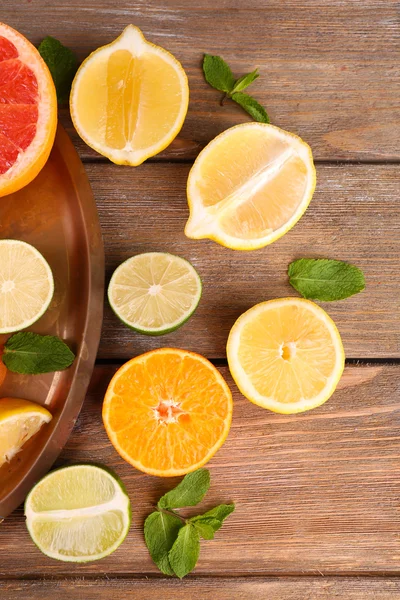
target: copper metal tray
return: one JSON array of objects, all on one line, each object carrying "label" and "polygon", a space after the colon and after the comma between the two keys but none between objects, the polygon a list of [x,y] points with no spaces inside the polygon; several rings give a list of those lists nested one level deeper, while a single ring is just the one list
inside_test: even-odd
[{"label": "copper metal tray", "polygon": [[[101,333],[104,287],[104,251],[95,201],[83,166],[69,138],[59,125],[53,150],[45,167],[31,184],[17,193],[0,199],[0,237],[25,240],[38,248],[48,261],[53,271],[55,282],[55,294],[49,311],[30,329],[38,333],[58,335],[67,342],[76,354],[76,360],[69,370],[52,374],[29,376],[8,373],[0,391],[0,397],[10,396],[25,398],[45,405],[53,415],[53,420],[25,445],[23,449],[11,462],[0,469],[0,517],[4,518],[22,502],[30,489],[50,468],[68,439],[81,408],[92,373]],[[6,336],[0,336],[0,343],[4,343]]]}]

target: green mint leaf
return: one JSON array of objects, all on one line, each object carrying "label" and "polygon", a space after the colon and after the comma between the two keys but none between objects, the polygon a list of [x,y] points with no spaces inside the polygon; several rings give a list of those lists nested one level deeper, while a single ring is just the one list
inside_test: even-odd
[{"label": "green mint leaf", "polygon": [[188,523],[179,530],[178,536],[171,549],[168,556],[170,564],[175,574],[181,579],[184,577],[195,568],[200,552],[200,544],[199,533],[195,527],[192,524]]},{"label": "green mint leaf", "polygon": [[304,298],[322,301],[332,301],[344,299],[364,290],[365,286],[365,280],[362,271],[357,267],[348,263],[336,260],[322,259],[308,259],[304,258],[296,260],[289,265],[288,273],[290,283]]},{"label": "green mint leaf", "polygon": [[251,96],[242,92],[239,92],[232,94],[231,98],[245,110],[250,114],[255,121],[266,123],[270,123],[268,115],[264,108]]},{"label": "green mint leaf", "polygon": [[203,63],[203,70],[206,81],[213,87],[216,89],[226,93],[230,93],[235,85],[235,79],[229,66],[221,57],[207,54],[205,53]]},{"label": "green mint leaf", "polygon": [[198,521],[203,521],[206,519],[213,519],[212,523],[208,521],[208,523],[212,524],[215,532],[222,527],[223,522],[235,509],[235,504],[231,504],[222,504],[213,508],[202,515],[194,516],[190,521],[194,523]]},{"label": "green mint leaf", "polygon": [[202,538],[206,540],[214,539],[214,533],[220,528],[222,524],[217,518],[205,517],[201,516],[197,518],[190,521],[197,530]]},{"label": "green mint leaf", "polygon": [[208,469],[200,469],[185,476],[183,480],[179,483],[177,487],[168,492],[159,499],[158,507],[162,509],[167,509],[180,508],[188,506],[194,506],[200,502],[208,490],[210,485],[210,475]]},{"label": "green mint leaf", "polygon": [[144,535],[146,544],[152,559],[163,574],[173,576],[174,572],[170,565],[168,555],[178,535],[179,531],[183,526],[181,519],[177,516],[156,511],[147,516],[144,526]]},{"label": "green mint leaf", "polygon": [[253,81],[259,77],[259,74],[257,69],[254,70],[254,71],[244,75],[237,80],[234,85],[234,87],[231,93],[232,94],[242,91],[248,87]]},{"label": "green mint leaf", "polygon": [[44,336],[29,332],[19,332],[8,339],[4,347],[3,362],[9,370],[16,373],[29,374],[38,374],[64,370],[72,364],[75,358],[74,354],[62,340],[55,336]]},{"label": "green mint leaf", "polygon": [[181,519],[177,516],[157,511],[155,511],[148,516],[144,525],[144,531],[145,541],[151,557],[162,573],[173,576],[174,572],[170,565],[168,555],[178,535],[179,531],[183,526]]},{"label": "green mint leaf", "polygon": [[39,45],[38,50],[49,69],[53,79],[56,88],[58,103],[60,104],[68,102],[72,82],[78,67],[78,62],[74,53],[55,38],[48,36]]}]

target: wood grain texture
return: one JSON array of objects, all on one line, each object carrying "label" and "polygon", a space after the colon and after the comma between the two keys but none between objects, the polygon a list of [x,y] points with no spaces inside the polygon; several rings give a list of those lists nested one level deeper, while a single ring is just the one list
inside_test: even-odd
[{"label": "wood grain texture", "polygon": [[143,580],[110,579],[96,580],[22,581],[0,582],[0,589],[2,600],[21,600],[21,598],[47,600],[90,600],[108,599],[112,598],[124,600],[185,600],[247,600],[332,600],[336,598],[344,600],[393,600],[400,595],[400,580],[395,578],[327,578],[319,576],[310,578],[244,579],[188,579],[183,582],[163,579]]},{"label": "wood grain texture", "polygon": [[[258,67],[261,75],[250,91],[267,108],[273,123],[298,134],[311,144],[317,159],[368,159],[391,160],[400,158],[400,103],[400,56],[398,4],[395,0],[352,2],[340,0],[254,0],[244,3],[239,0],[226,0],[216,3],[211,0],[155,0],[150,3],[144,0],[120,0],[116,6],[108,0],[72,0],[56,3],[52,0],[20,1],[2,0],[1,19],[18,29],[37,45],[49,33],[76,51],[79,59],[85,58],[92,50],[115,39],[129,22],[138,25],[149,39],[173,52],[182,63],[188,75],[191,93],[190,108],[179,142],[162,156],[192,158],[201,147],[223,130],[248,118],[243,111],[232,102],[219,107],[219,93],[208,86],[203,79],[200,63],[204,52],[223,55],[237,76]],[[83,157],[95,155],[74,136]],[[68,111],[61,110],[61,119],[72,134]]]},{"label": "wood grain texture", "polygon": [[288,283],[287,268],[292,259],[302,257],[336,258],[354,263],[364,271],[367,283],[366,291],[342,302],[325,303],[324,307],[335,320],[342,335],[348,358],[400,357],[400,299],[398,291],[398,261],[400,254],[400,215],[398,166],[380,165],[319,165],[317,171],[317,189],[309,209],[293,230],[269,247],[253,252],[235,252],[207,240],[192,241],[185,237],[184,228],[188,215],[185,187],[190,164],[145,164],[136,170],[104,164],[87,164],[87,170],[97,201],[105,244],[107,267],[107,282],[113,271],[122,261],[135,254],[148,251],[166,251],[183,256],[192,262],[198,270],[203,281],[203,298],[195,314],[187,324],[172,334],[158,338],[137,334],[122,324],[106,304],[102,339],[99,354],[101,358],[128,358],[159,346],[175,346],[197,351],[211,358],[223,358],[230,328],[241,313],[260,301],[298,294]]},{"label": "wood grain texture", "polygon": [[[277,415],[252,405],[238,393],[226,368],[220,368],[234,394],[234,415],[231,431],[225,444],[209,464],[213,483],[201,510],[221,502],[236,501],[237,508],[213,541],[203,543],[196,574],[221,576],[301,574],[400,574],[399,511],[400,475],[399,469],[400,437],[399,366],[350,366],[346,370],[341,387],[323,407],[301,415],[289,416]],[[109,442],[101,423],[101,404],[107,384],[115,371],[114,366],[96,368],[89,394],[78,422],[58,464],[96,461],[114,469],[126,484],[133,505],[133,521],[127,540],[114,554],[98,563],[71,565],[51,560],[42,555],[30,541],[24,525],[22,509],[15,512],[0,525],[0,578],[35,578],[45,576],[119,575],[124,576],[157,575],[157,570],[150,559],[142,538],[143,522],[160,496],[179,481],[147,476],[134,469],[120,458]]]}]

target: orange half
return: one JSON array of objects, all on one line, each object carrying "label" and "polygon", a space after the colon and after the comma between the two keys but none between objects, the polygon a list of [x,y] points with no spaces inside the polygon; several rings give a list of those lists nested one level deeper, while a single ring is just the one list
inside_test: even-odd
[{"label": "orange half", "polygon": [[230,428],[232,415],[232,397],[229,387],[217,369],[205,358],[197,354],[179,349],[164,348],[144,354],[129,361],[119,369],[110,382],[103,404],[103,422],[111,442],[122,458],[138,469],[148,474],[165,477],[183,475],[198,469],[210,460],[226,439]]}]

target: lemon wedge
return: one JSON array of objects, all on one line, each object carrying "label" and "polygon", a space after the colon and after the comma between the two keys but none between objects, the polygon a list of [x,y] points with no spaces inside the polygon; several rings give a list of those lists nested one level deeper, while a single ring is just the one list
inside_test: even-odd
[{"label": "lemon wedge", "polygon": [[189,93],[187,76],[178,60],[166,50],[147,41],[138,27],[129,25],[115,41],[94,51],[80,66],[73,82],[70,99],[70,107],[72,119],[77,132],[89,146],[115,163],[136,166],[167,147],[180,131],[188,109]]},{"label": "lemon wedge", "polygon": [[272,125],[253,122],[239,125],[229,129],[215,138],[198,156],[189,174],[187,186],[187,194],[190,211],[190,217],[186,225],[185,232],[188,237],[195,239],[209,238],[229,248],[237,250],[253,250],[266,246],[282,236],[295,225],[305,211],[313,195],[316,183],[316,174],[310,147],[297,136]]},{"label": "lemon wedge", "polygon": [[45,408],[35,403],[26,400],[14,398],[2,398],[0,401],[0,466],[9,461],[19,452],[24,444],[34,435],[39,431],[43,424],[49,423],[52,418],[51,413]]}]

